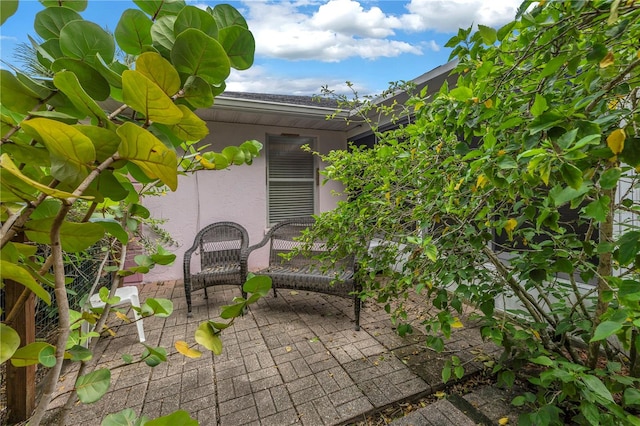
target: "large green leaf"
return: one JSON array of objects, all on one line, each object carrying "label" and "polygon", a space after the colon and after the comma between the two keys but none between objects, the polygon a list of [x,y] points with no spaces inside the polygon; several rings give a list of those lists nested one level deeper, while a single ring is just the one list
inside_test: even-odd
[{"label": "large green leaf", "polygon": [[77,109],[88,116],[92,116],[98,120],[98,124],[109,123],[109,121],[103,109],[99,107],[97,103],[91,98],[83,88],[75,74],[70,71],[60,71],[54,77],[54,85],[63,92]]},{"label": "large green leaf", "polygon": [[592,218],[599,222],[602,222],[606,220],[606,217],[609,210],[610,198],[607,196],[601,196],[601,197],[593,201],[586,206],[584,210],[584,215],[587,217]]},{"label": "large green leaf", "polygon": [[171,51],[171,58],[172,62],[178,71],[190,75],[199,76],[211,84],[217,84],[222,82],[229,76],[230,70],[230,62],[224,49],[219,42],[201,31],[196,29],[188,29],[177,36],[173,47]]},{"label": "large green leaf", "polygon": [[[61,227],[60,232],[60,237],[63,250],[70,252],[79,252],[91,246],[101,239],[104,235],[104,228],[98,224],[90,223],[82,223],[64,222]],[[25,227],[25,233],[30,240],[37,243],[46,244],[51,244],[50,233],[52,226],[53,218],[45,218],[47,219],[34,220],[28,221]]]},{"label": "large green leaf", "polygon": [[229,57],[231,66],[239,70],[244,70],[249,68],[253,65],[255,48],[255,39],[250,31],[239,26],[232,26],[221,29],[219,35],[218,39]]},{"label": "large green leaf", "polygon": [[114,201],[120,201],[125,199],[129,194],[129,190],[124,187],[120,181],[116,178],[111,170],[106,170],[99,174],[97,179],[92,182],[90,189],[98,191],[101,196],[108,198]]},{"label": "large green leaf", "polygon": [[107,99],[110,93],[110,86],[106,79],[96,70],[85,62],[77,59],[69,58],[59,58],[52,63],[51,68],[54,72],[63,71],[68,71],[73,73],[77,78],[82,87],[87,94],[94,99],[100,101]]},{"label": "large green leaf", "polygon": [[12,73],[7,70],[2,69],[0,72],[0,102],[3,106],[21,114],[25,114],[33,109],[40,101],[37,95],[22,84]]},{"label": "large green leaf", "polygon": [[184,410],[178,410],[168,415],[156,418],[145,423],[144,422],[145,426],[172,426],[176,425],[187,426],[196,426],[199,424],[197,420],[191,418],[188,412]]},{"label": "large green leaf", "polygon": [[67,351],[72,361],[88,361],[92,359],[93,353],[89,349],[84,347],[80,345],[74,345]]},{"label": "large green leaf", "polygon": [[479,24],[478,27],[478,31],[483,41],[486,45],[492,45],[496,42],[497,38],[497,31],[493,28]]},{"label": "large green leaf", "polygon": [[105,368],[101,368],[88,374],[78,377],[75,384],[77,394],[80,401],[86,404],[92,403],[98,401],[106,393],[109,388],[111,379],[111,373],[109,369]]},{"label": "large green leaf", "polygon": [[248,293],[256,293],[264,296],[268,294],[272,287],[272,279],[268,276],[258,275],[254,275],[246,281],[243,285],[243,290]]},{"label": "large green leaf", "polygon": [[[12,162],[10,157],[6,154],[2,154],[0,157],[0,167],[9,173],[40,191],[50,196],[61,199],[65,199],[73,197],[73,194],[43,185],[36,181],[24,175],[16,165]],[[80,198],[90,199],[93,197],[82,196]],[[11,182],[2,182],[7,183],[14,189],[14,185],[11,185]],[[3,198],[4,194],[2,194]]]},{"label": "large green leaf", "polygon": [[197,141],[202,139],[209,134],[209,130],[205,122],[201,119],[187,107],[183,105],[178,105],[183,114],[183,116],[179,123],[168,127],[178,137],[184,140],[191,141]]},{"label": "large green leaf", "polygon": [[34,293],[39,298],[44,301],[47,305],[51,305],[51,295],[43,288],[39,284],[27,270],[21,266],[4,260],[0,260],[0,275],[3,280],[11,280],[23,285]]},{"label": "large green leaf", "polygon": [[47,346],[42,349],[38,355],[38,362],[44,366],[50,368],[55,366],[56,362],[55,351],[55,347],[51,346]]},{"label": "large green leaf", "polygon": [[147,365],[151,367],[154,367],[167,360],[166,354],[166,350],[161,347],[152,347],[145,345],[145,349],[142,354],[142,357]]},{"label": "large green leaf", "polygon": [[[35,201],[38,194],[36,190],[22,179],[18,178],[7,171],[3,166],[0,170],[0,202],[5,203],[19,203],[27,201]],[[1,155],[2,160],[7,159],[10,161],[10,157],[6,153]],[[14,169],[21,174],[18,168],[14,164]]]},{"label": "large green leaf", "polygon": [[586,374],[582,376],[582,380],[587,387],[593,392],[602,400],[603,400],[607,403],[615,403],[612,395],[606,386],[597,376]]},{"label": "large green leaf", "polygon": [[173,311],[173,305],[172,301],[167,299],[161,298],[147,298],[142,306],[143,312],[149,312],[149,313],[159,317],[166,317],[170,316]]},{"label": "large green leaf", "polygon": [[34,342],[17,349],[11,358],[11,362],[13,366],[18,367],[23,367],[36,364],[39,362],[39,357],[40,353],[43,349],[54,346],[46,342]]},{"label": "large green leaf", "polygon": [[63,27],[70,22],[75,21],[82,20],[82,17],[72,9],[64,7],[57,6],[55,7],[49,7],[37,13],[35,17],[34,28],[37,34],[45,40],[60,38],[60,34]]},{"label": "large green leaf", "polygon": [[10,16],[14,15],[18,8],[18,0],[3,0],[0,4],[0,25],[2,25]]},{"label": "large green leaf", "polygon": [[182,112],[174,103],[163,91],[160,87],[140,72],[130,70],[124,72],[122,76],[123,86],[123,96],[124,100],[130,107],[144,115],[149,121],[165,124],[176,124],[182,119]]},{"label": "large green leaf", "polygon": [[162,17],[166,15],[177,15],[185,6],[184,0],[134,0],[134,3],[142,10],[153,17]]},{"label": "large green leaf", "polygon": [[131,408],[127,408],[119,412],[107,415],[102,421],[101,426],[139,426],[148,424],[148,419],[144,415],[142,419],[138,419],[136,413]]},{"label": "large green leaf", "polygon": [[198,328],[195,333],[195,338],[196,342],[203,346],[214,353],[214,354],[219,355],[222,353],[222,341],[219,336],[209,323],[210,322],[202,322]]},{"label": "large green leaf", "polygon": [[20,338],[17,332],[12,328],[4,324],[0,323],[0,335],[2,338],[0,341],[0,364],[5,362],[12,357],[18,348],[20,344]]},{"label": "large green leaf", "polygon": [[92,218],[89,222],[94,223],[101,225],[105,231],[117,239],[124,247],[128,243],[129,237],[127,233],[119,222],[114,219],[110,218]]},{"label": "large green leaf", "polygon": [[591,340],[591,342],[603,340],[613,335],[622,329],[622,323],[618,322],[610,321],[604,321],[598,325]]},{"label": "large green leaf", "polygon": [[583,181],[582,171],[578,168],[572,164],[568,163],[563,163],[560,169],[562,177],[567,184],[574,189],[578,190],[581,186]]},{"label": "large green leaf", "polygon": [[176,18],[175,16],[162,16],[153,23],[151,30],[153,41],[153,46],[161,52],[165,57],[169,57],[171,51],[175,42],[175,36],[173,28]]},{"label": "large green leaf", "polygon": [[65,25],[60,32],[60,47],[63,53],[67,56],[81,60],[90,61],[94,61],[98,53],[102,59],[109,63],[113,61],[115,50],[115,44],[112,36],[98,25],[92,22],[86,21],[72,21]]},{"label": "large green leaf", "polygon": [[626,265],[630,262],[635,259],[637,255],[640,248],[640,231],[633,230],[625,233],[618,240],[619,249],[616,253],[616,258],[621,265]]},{"label": "large green leaf", "polygon": [[139,167],[148,177],[159,179],[173,190],[177,190],[177,157],[175,152],[166,147],[160,140],[146,130],[139,127],[132,123],[128,122],[120,126],[117,131],[122,140],[122,142],[118,150],[121,158],[130,160]]},{"label": "large green leaf", "polygon": [[213,12],[214,19],[215,19],[219,29],[236,25],[246,29],[248,29],[247,23],[245,19],[233,6],[226,4],[219,4],[214,7]]},{"label": "large green leaf", "polygon": [[218,27],[212,15],[197,7],[193,6],[185,6],[177,16],[174,26],[174,33],[177,35],[190,28],[199,29],[209,36],[214,38],[218,38]]},{"label": "large green leaf", "polygon": [[99,163],[101,163],[116,153],[119,145],[121,141],[120,138],[115,131],[101,127],[86,125],[76,125],[73,126],[83,134],[88,137],[94,146],[96,159]]},{"label": "large green leaf", "polygon": [[214,97],[211,89],[211,85],[201,78],[194,76],[188,77],[184,86],[184,92],[183,97],[193,108],[209,108],[214,102]]},{"label": "large green leaf", "polygon": [[96,158],[95,149],[90,139],[74,127],[57,121],[44,118],[36,118],[22,123],[22,127],[47,147],[51,156],[51,175],[62,182],[77,183],[86,177],[89,172],[88,166],[94,162]]},{"label": "large green leaf", "polygon": [[171,96],[175,95],[180,89],[181,82],[179,74],[173,67],[170,62],[163,58],[160,54],[153,52],[147,52],[139,56],[136,61],[136,70],[145,76],[163,90],[166,95]]},{"label": "large green leaf", "polygon": [[48,7],[63,6],[70,9],[80,12],[84,11],[88,4],[88,0],[40,0],[43,6]]},{"label": "large green leaf", "polygon": [[616,187],[623,171],[618,167],[614,167],[605,171],[600,177],[599,182],[602,189],[612,189]]},{"label": "large green leaf", "polygon": [[153,42],[151,35],[151,28],[153,23],[149,17],[143,12],[137,9],[128,9],[123,12],[114,32],[115,38],[118,44],[123,51],[132,55],[138,55],[143,52],[144,46],[151,46]]}]

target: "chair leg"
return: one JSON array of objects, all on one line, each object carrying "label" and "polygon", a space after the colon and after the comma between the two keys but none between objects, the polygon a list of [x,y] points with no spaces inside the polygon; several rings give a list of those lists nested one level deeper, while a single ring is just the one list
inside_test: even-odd
[{"label": "chair leg", "polygon": [[187,317],[190,318],[192,317],[192,312],[191,314],[192,309],[191,304],[192,304],[191,299],[191,288],[190,283],[185,282],[185,294],[187,305],[188,310],[187,313]]},{"label": "chair leg", "polygon": [[358,331],[360,330],[360,320],[361,302],[360,298],[356,295],[354,298],[354,304],[355,324],[355,330]]},{"label": "chair leg", "polygon": [[[137,310],[133,309],[133,311],[139,337],[139,340],[141,343],[146,341],[142,318]],[[131,297],[131,303],[132,307],[140,308],[140,304],[138,294],[132,294]]]}]

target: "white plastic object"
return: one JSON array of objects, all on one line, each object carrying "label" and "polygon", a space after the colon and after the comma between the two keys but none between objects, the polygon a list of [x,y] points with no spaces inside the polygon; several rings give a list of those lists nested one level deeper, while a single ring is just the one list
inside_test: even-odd
[{"label": "white plastic object", "polygon": [[[137,287],[135,286],[117,287],[115,295],[120,298],[119,302],[113,305],[114,307],[129,304],[134,307],[140,308],[139,296]],[[143,326],[143,321],[139,313],[134,309],[132,309],[138,332],[140,342],[145,342],[145,334]],[[100,299],[100,295],[96,293],[89,298],[89,302],[92,307],[97,308],[104,307],[105,303]]]}]

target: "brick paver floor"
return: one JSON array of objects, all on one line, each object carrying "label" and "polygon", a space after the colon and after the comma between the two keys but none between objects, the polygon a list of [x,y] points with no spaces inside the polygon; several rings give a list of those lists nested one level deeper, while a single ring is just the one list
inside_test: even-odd
[{"label": "brick paver floor", "polygon": [[[418,332],[403,338],[396,335],[386,312],[371,301],[364,304],[360,331],[354,331],[352,303],[346,299],[308,292],[280,291],[275,298],[270,294],[251,307],[248,312],[222,333],[223,353],[217,357],[205,350],[202,358],[190,359],[175,352],[174,345],[179,339],[194,344],[194,334],[201,321],[218,318],[221,307],[240,294],[238,287],[225,286],[209,289],[209,299],[205,301],[202,290],[193,294],[193,318],[187,318],[184,290],[180,280],[142,285],[140,298],[165,297],[174,301],[174,313],[168,318],[145,318],[146,345],[166,347],[169,361],[152,368],[140,363],[126,365],[122,359],[123,352],[139,358],[145,348],[138,342],[135,326],[128,324],[118,327],[116,336],[100,339],[95,349],[96,360],[112,369],[111,388],[104,398],[93,404],[76,404],[68,420],[69,425],[99,425],[105,416],[129,407],[137,414],[154,418],[183,408],[203,426],[272,425],[298,424],[315,426],[347,424],[364,418],[366,414],[407,398],[428,394],[442,388],[440,370],[445,361],[455,354],[468,361],[467,373],[482,367],[481,363],[468,358],[474,353],[492,354],[497,350],[483,343],[471,326],[458,330],[449,343],[447,354],[438,354],[424,347],[424,337]],[[427,417],[417,413],[400,424],[448,425],[474,424],[447,401],[440,401]],[[72,389],[73,367],[63,374],[50,411],[52,420],[57,409],[64,404],[67,392]]]}]

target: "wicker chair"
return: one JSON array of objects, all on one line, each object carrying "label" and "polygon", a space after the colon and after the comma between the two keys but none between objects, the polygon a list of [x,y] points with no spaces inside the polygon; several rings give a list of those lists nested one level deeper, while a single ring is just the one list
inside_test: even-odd
[{"label": "wicker chair", "polygon": [[359,296],[361,287],[354,277],[355,273],[355,266],[354,257],[350,256],[333,265],[322,264],[313,257],[327,250],[323,241],[316,241],[311,251],[304,254],[299,254],[288,260],[283,258],[281,254],[289,253],[292,249],[301,244],[297,240],[302,231],[312,226],[316,222],[312,216],[286,220],[276,224],[269,231],[261,242],[248,248],[246,254],[247,258],[252,251],[262,247],[269,243],[269,267],[255,272],[256,275],[266,275],[272,278],[274,296],[277,297],[277,289],[283,288],[324,293],[352,299],[354,300],[355,329],[360,330],[359,322],[361,303]]},{"label": "wicker chair", "polygon": [[[188,311],[187,317],[191,317],[191,293],[200,289],[204,289],[205,299],[208,299],[207,288],[211,286],[232,284],[242,286],[246,280],[247,274],[246,256],[241,255],[247,249],[249,238],[245,228],[235,222],[218,222],[205,227],[196,235],[193,246],[184,253],[184,282]],[[200,272],[191,273],[191,257],[198,250],[200,257]]]}]

